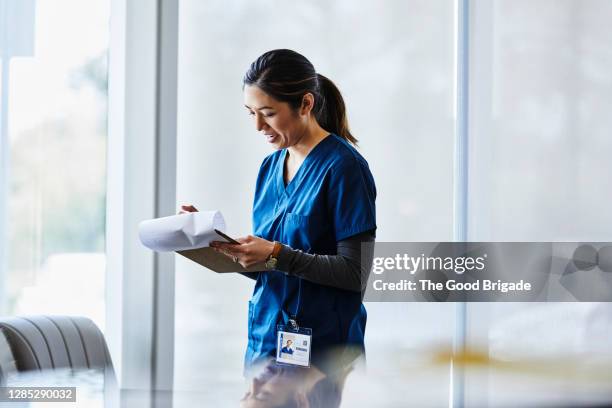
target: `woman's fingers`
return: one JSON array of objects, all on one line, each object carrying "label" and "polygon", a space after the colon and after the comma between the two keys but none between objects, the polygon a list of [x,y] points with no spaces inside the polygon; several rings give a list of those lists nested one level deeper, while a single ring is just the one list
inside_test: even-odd
[{"label": "woman's fingers", "polygon": [[233,259],[236,255],[232,253],[226,249],[222,247],[211,242],[210,245],[214,250],[215,252],[224,254],[225,255]]},{"label": "woman's fingers", "polygon": [[265,261],[268,257],[272,250],[270,247],[274,245],[272,242],[249,235],[250,236],[242,237],[236,239],[241,245],[219,241],[210,241],[210,247],[214,248],[217,252],[221,252],[228,256],[246,268]]},{"label": "woman's fingers", "polygon": [[242,245],[238,245],[234,244],[226,243],[219,241],[210,241],[210,246],[215,249],[216,252],[220,252],[229,257],[233,261],[238,263],[245,268],[247,268],[258,263],[258,260],[254,258],[253,254],[249,250]]},{"label": "woman's fingers", "polygon": [[239,245],[218,241],[211,241],[210,244],[211,247],[234,254],[240,254],[245,252],[245,249],[241,246],[243,245]]},{"label": "woman's fingers", "polygon": [[181,209],[179,212],[179,214],[183,214],[191,212],[198,212],[197,208],[196,208],[192,205],[181,205]]}]

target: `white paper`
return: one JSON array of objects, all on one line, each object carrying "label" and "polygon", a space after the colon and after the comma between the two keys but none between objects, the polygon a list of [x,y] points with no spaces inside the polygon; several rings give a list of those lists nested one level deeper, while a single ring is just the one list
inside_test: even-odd
[{"label": "white paper", "polygon": [[195,249],[209,246],[210,242],[217,240],[224,241],[221,237],[214,232],[214,228],[224,232],[226,227],[224,219],[222,215],[219,211],[199,211],[143,221],[139,225],[139,236],[142,244],[148,248],[158,252],[177,251]]}]

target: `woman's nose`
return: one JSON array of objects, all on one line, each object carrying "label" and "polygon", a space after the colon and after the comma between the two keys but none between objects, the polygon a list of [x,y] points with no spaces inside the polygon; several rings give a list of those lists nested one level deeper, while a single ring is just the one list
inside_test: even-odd
[{"label": "woman's nose", "polygon": [[266,124],[261,115],[256,115],[255,119],[256,123],[256,127],[257,131],[260,131],[264,129]]}]

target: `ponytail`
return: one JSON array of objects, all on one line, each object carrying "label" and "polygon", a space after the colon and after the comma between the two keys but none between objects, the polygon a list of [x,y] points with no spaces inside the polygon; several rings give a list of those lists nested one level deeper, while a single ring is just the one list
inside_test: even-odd
[{"label": "ponytail", "polygon": [[317,73],[317,78],[319,85],[319,97],[315,103],[315,116],[320,126],[325,129],[341,137],[351,143],[357,145],[358,140],[352,135],[349,129],[344,100],[337,86],[329,79],[321,74]]}]

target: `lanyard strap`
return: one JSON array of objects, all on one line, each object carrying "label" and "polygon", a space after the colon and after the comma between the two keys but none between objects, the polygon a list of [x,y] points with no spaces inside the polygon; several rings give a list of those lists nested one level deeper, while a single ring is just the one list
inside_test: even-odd
[{"label": "lanyard strap", "polygon": [[[297,277],[298,281],[297,301],[296,304],[295,311],[290,317],[288,321],[289,325],[291,326],[292,330],[297,331],[299,330],[299,326],[297,320],[299,314],[301,303],[301,285],[302,279]],[[287,293],[287,279],[285,282],[285,297]]]}]

